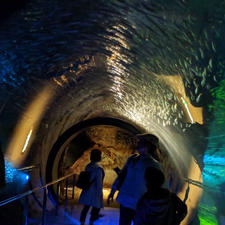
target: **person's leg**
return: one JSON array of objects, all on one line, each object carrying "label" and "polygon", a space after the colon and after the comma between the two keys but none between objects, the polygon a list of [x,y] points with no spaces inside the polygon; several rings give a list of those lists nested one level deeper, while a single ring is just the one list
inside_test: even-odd
[{"label": "person's leg", "polygon": [[99,214],[100,208],[98,208],[92,207],[90,221],[90,225],[92,225],[94,221],[98,219],[99,218]]},{"label": "person's leg", "polygon": [[131,223],[134,219],[135,215],[135,210],[125,207],[121,205],[120,206],[120,212],[119,225],[131,225]]},{"label": "person's leg", "polygon": [[83,225],[85,222],[86,217],[89,209],[90,207],[91,206],[84,205],[84,206],[81,212],[80,217],[80,223]]}]

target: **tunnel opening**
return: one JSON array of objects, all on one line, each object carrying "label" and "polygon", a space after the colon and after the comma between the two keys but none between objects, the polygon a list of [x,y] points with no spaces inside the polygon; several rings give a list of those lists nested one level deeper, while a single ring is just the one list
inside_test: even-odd
[{"label": "tunnel opening", "polygon": [[[99,149],[102,153],[102,160],[100,164],[105,169],[105,177],[103,185],[103,196],[104,204],[106,205],[108,195],[114,180],[117,176],[115,168],[121,169],[130,155],[136,152],[135,148],[134,137],[135,134],[144,132],[134,126],[122,120],[108,117],[101,117],[83,121],[73,126],[61,135],[54,145],[48,158],[46,170],[46,182],[48,183],[69,174],[75,174],[75,178],[70,176],[66,185],[66,181],[62,182],[59,187],[59,196],[56,196],[57,190],[57,186],[52,186],[49,193],[54,203],[57,199],[63,203],[66,198],[70,199],[70,204],[74,204],[78,203],[79,196],[81,192],[81,189],[73,188],[74,183],[80,172],[83,171],[90,160],[90,152],[94,149]],[[172,162],[162,144],[158,150],[158,159],[161,164],[167,179],[167,185],[173,191],[177,193],[187,191],[184,187],[185,182],[180,177],[178,172]],[[111,207],[119,207],[118,203],[115,200]],[[68,193],[65,192],[68,187]],[[71,196],[75,196],[73,200]]]},{"label": "tunnel opening", "polygon": [[[116,174],[112,168],[120,167],[121,168],[125,162],[128,156],[134,152],[133,135],[142,132],[132,125],[124,121],[115,118],[99,117],[83,121],[71,127],[60,136],[51,149],[47,162],[46,171],[46,183],[48,183],[72,172],[78,174],[82,171],[89,160],[89,154],[92,149],[97,148],[101,150],[103,154],[102,164],[104,167],[106,172],[106,176],[103,184],[104,188],[103,193],[106,195],[113,181],[116,177]],[[56,198],[56,187],[54,187],[49,190],[54,202]],[[62,192],[61,191],[63,197],[63,190]]]}]

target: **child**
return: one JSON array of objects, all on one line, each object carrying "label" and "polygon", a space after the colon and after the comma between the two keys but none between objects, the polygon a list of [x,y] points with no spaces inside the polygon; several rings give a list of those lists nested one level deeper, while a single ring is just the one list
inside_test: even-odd
[{"label": "child", "polygon": [[163,173],[159,169],[152,167],[148,167],[145,171],[145,176],[146,184],[148,191],[142,196],[138,202],[136,212],[134,225],[179,225],[182,220],[183,220],[187,213],[187,208],[185,204],[179,198],[175,193],[171,193],[168,189],[162,188],[165,178]]}]

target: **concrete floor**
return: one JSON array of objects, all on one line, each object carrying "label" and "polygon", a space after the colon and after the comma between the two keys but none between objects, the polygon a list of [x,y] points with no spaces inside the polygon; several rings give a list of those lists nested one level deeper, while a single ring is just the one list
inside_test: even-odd
[{"label": "concrete floor", "polygon": [[[59,209],[58,214],[59,215],[55,216],[55,211],[49,212],[47,213],[46,217],[46,221],[45,225],[79,225],[79,218],[82,207],[81,205],[76,205],[72,206],[68,206],[67,211],[63,210],[66,209],[63,207]],[[99,220],[95,221],[94,225],[118,225],[119,214],[119,210],[120,209],[116,208],[105,207],[104,209],[101,209],[100,213],[105,215],[101,218]],[[28,225],[42,225],[41,220],[35,220],[29,219],[28,221]],[[88,212],[85,225],[89,225],[89,219],[90,215]]]},{"label": "concrete floor", "polygon": [[[100,218],[99,220],[95,221],[94,225],[116,225],[118,224],[119,214],[119,209],[117,208],[104,207],[106,208],[102,209],[101,210],[100,214],[104,214],[104,217]],[[76,205],[73,209],[71,208],[68,209],[67,213],[64,213],[64,215],[71,223],[72,224],[79,224],[79,220],[80,212],[82,207],[80,205]],[[87,225],[89,224],[89,220],[90,214],[89,212],[86,219],[86,223]]]}]

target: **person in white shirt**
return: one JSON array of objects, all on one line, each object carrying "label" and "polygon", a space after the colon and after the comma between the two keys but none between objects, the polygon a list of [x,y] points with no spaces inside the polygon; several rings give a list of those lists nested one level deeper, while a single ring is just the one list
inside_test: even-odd
[{"label": "person in white shirt", "polygon": [[158,146],[159,140],[155,135],[149,134],[141,134],[136,136],[138,141],[137,142],[136,150],[137,150],[139,154],[135,154],[129,157],[126,163],[120,172],[117,178],[114,182],[110,193],[108,197],[108,205],[112,200],[117,189],[119,192],[116,200],[120,203],[120,212],[119,225],[131,225],[131,222],[134,221],[135,212],[137,203],[140,198],[147,190],[145,183],[144,175],[146,167],[155,167],[161,169],[159,162],[152,157],[157,154],[156,153]]},{"label": "person in white shirt", "polygon": [[90,221],[89,225],[93,225],[94,221],[98,219],[100,217],[99,212],[102,207],[103,209],[103,181],[105,174],[103,167],[98,164],[101,160],[101,151],[97,149],[95,149],[91,151],[90,160],[92,161],[86,166],[85,170],[89,172],[90,172],[91,176],[90,178],[92,182],[91,183],[90,187],[88,189],[82,190],[79,200],[79,203],[84,205],[80,215],[80,225],[84,225],[85,223],[86,216],[91,206],[92,207]]}]

